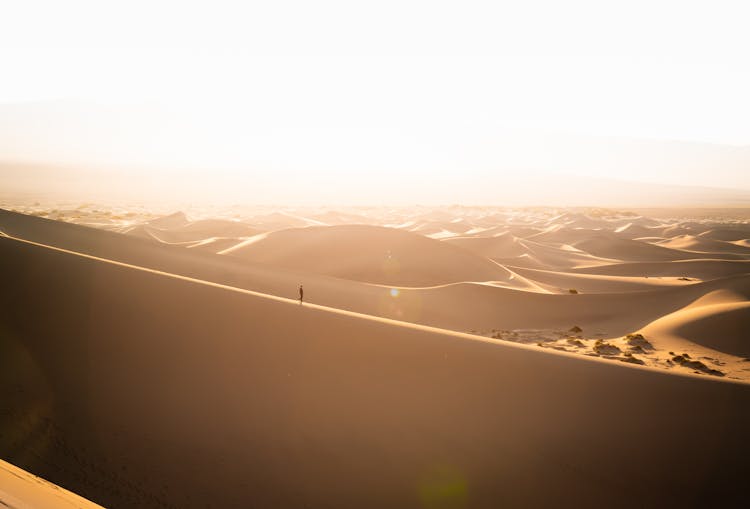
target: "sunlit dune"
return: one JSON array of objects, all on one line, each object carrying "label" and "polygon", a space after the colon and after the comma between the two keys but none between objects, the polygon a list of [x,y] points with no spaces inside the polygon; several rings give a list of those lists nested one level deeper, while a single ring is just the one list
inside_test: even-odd
[{"label": "sunlit dune", "polygon": [[660,246],[699,253],[708,253],[715,254],[730,253],[744,255],[750,255],[750,248],[725,241],[712,239],[709,237],[704,237],[688,235],[680,235],[666,240],[659,243]]},{"label": "sunlit dune", "polygon": [[[12,405],[0,413],[3,429],[15,430],[0,444],[15,463],[105,505],[197,507],[206,504],[239,508],[249,500],[264,506],[420,507],[428,490],[456,489],[444,499],[455,507],[494,506],[499,499],[512,506],[550,507],[562,498],[579,507],[629,507],[640,499],[652,505],[691,504],[697,489],[722,506],[744,498],[741,476],[748,452],[740,445],[750,421],[750,364],[745,331],[750,307],[750,255],[740,242],[750,236],[750,226],[742,219],[691,220],[647,218],[629,212],[541,209],[443,208],[308,208],[195,211],[160,214],[107,207],[18,203],[0,215],[3,284],[4,357],[18,385],[0,384]],[[695,466],[719,462],[728,473],[718,478]],[[629,495],[612,499],[627,471]],[[584,491],[569,489],[583,478],[598,479]],[[22,401],[48,402],[30,407]],[[533,489],[544,478],[544,490]]]},{"label": "sunlit dune", "polygon": [[359,225],[348,226],[314,227],[302,229],[286,229],[268,234],[258,241],[254,239],[223,251],[222,255],[235,257],[251,263],[263,263],[310,272],[367,282],[399,286],[431,286],[463,281],[497,281],[510,282],[512,274],[506,269],[485,258],[477,257],[465,250],[441,243],[417,234],[383,227]]},{"label": "sunlit dune", "polygon": [[747,293],[740,293],[727,289],[713,291],[706,294],[689,305],[655,321],[644,329],[644,333],[657,337],[668,347],[675,345],[683,346],[685,340],[690,345],[702,346],[713,350],[717,354],[729,354],[742,358],[741,362],[750,357],[750,345],[747,340],[746,325],[750,317],[750,304]]}]

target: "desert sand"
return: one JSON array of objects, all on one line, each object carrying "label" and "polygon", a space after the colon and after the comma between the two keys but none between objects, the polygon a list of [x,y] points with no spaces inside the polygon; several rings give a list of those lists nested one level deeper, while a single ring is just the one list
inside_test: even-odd
[{"label": "desert sand", "polygon": [[21,509],[30,509],[34,508],[45,509],[61,508],[80,509],[96,509],[102,507],[29,473],[4,461],[0,460],[0,505],[8,508]]},{"label": "desert sand", "polygon": [[[573,209],[433,208],[232,208],[169,213],[98,205],[14,203],[0,213],[3,361],[0,454],[6,460],[107,507],[588,507],[744,507],[750,418],[750,223],[744,210],[711,211],[707,216],[669,209],[648,212]],[[298,284],[305,284],[305,303],[296,301]]]}]

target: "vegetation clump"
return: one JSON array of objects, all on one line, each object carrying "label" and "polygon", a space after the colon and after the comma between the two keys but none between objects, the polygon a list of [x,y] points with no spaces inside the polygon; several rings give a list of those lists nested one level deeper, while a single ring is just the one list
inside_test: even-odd
[{"label": "vegetation clump", "polygon": [[638,333],[628,334],[624,337],[630,347],[634,348],[638,347],[642,351],[646,349],[651,350],[653,349],[653,345],[647,340],[645,338],[642,334]]},{"label": "vegetation clump", "polygon": [[681,355],[674,356],[671,360],[675,363],[687,368],[695,370],[698,373],[704,373],[716,376],[724,376],[725,374],[721,371],[709,367],[702,362],[697,360],[691,360],[689,355],[685,353]]},{"label": "vegetation clump", "polygon": [[600,355],[617,355],[621,353],[621,349],[612,344],[605,342],[601,340],[597,340],[593,348],[596,353]]},{"label": "vegetation clump", "polygon": [[570,344],[577,347],[582,347],[585,345],[579,339],[573,338],[568,338],[567,341]]},{"label": "vegetation clump", "polygon": [[640,365],[645,365],[644,361],[636,357],[635,357],[630,353],[625,353],[625,357],[623,359],[619,359],[623,362],[635,364]]},{"label": "vegetation clump", "polygon": [[577,294],[579,293],[576,288],[571,288],[567,291],[571,294]]}]

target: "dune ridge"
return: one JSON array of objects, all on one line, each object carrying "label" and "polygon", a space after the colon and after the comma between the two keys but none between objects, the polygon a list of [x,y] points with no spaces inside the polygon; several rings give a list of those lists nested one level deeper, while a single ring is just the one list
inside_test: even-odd
[{"label": "dune ridge", "polygon": [[[657,240],[628,239],[633,216],[456,210],[425,212],[412,218],[381,210],[364,225],[344,224],[359,215],[299,212],[267,216],[276,230],[242,217],[243,236],[218,236],[227,223],[175,214],[145,220],[168,232],[198,232],[194,240],[176,244],[163,237],[129,235],[114,221],[99,229],[0,210],[0,275],[7,290],[0,297],[0,389],[2,393],[0,452],[15,464],[106,506],[169,507],[303,507],[414,507],[440,503],[460,507],[547,507],[564,502],[579,507],[742,506],[742,475],[748,452],[744,438],[750,419],[750,372],[744,328],[750,318],[750,262],[740,253],[690,252],[657,245],[670,223],[636,218],[635,223],[655,230]],[[380,279],[388,250],[407,259],[405,279]],[[409,231],[423,221],[464,231],[438,240]],[[595,254],[615,234],[626,252],[607,260]],[[693,231],[721,230],[716,223],[694,222]],[[305,284],[305,304],[295,300],[299,283]],[[555,232],[555,243],[535,235],[542,231]],[[356,240],[352,253],[335,251]],[[433,493],[449,493],[437,503]],[[536,266],[522,266],[533,255]],[[300,253],[317,253],[310,261]]]},{"label": "dune ridge", "polygon": [[[539,508],[560,497],[587,508],[604,503],[626,507],[638,500],[650,503],[739,500],[738,481],[746,451],[736,446],[748,425],[746,386],[690,376],[676,376],[497,342],[469,340],[469,336],[345,314],[143,270],[3,238],[0,249],[17,270],[3,269],[3,281],[19,290],[14,299],[3,296],[4,321],[27,345],[68,413],[56,418],[55,433],[72,448],[92,434],[100,438],[88,458],[108,457],[108,469],[130,472],[140,490],[120,489],[120,500],[134,500],[140,492],[162,494],[158,486],[191,486],[190,495],[167,489],[167,501],[187,508],[209,502],[227,507],[240,506],[250,492],[254,502],[282,507],[308,504],[411,507],[419,500],[419,484],[448,475],[465,483],[467,497],[480,506],[499,500]],[[627,475],[630,491],[613,500],[611,495],[622,479],[601,474],[601,466]],[[705,462],[739,466],[721,477],[706,476]],[[83,372],[57,359],[73,360],[86,344],[88,368]],[[598,479],[587,491],[571,493],[567,487],[584,475]],[[81,493],[96,493],[101,501],[114,496],[83,482]],[[53,270],[45,274],[24,270],[42,261]],[[27,291],[39,277],[46,282],[47,293]],[[47,312],[48,321],[27,320],[28,312]],[[695,428],[714,439],[689,442]],[[138,452],[145,438],[152,454],[146,457]],[[83,308],[92,314],[85,327],[79,317]],[[540,477],[546,479],[544,491],[532,489]],[[439,399],[432,396],[435,386],[446,388]],[[507,387],[524,385],[523,396]],[[47,452],[73,469],[76,464]],[[71,288],[71,278],[88,283]],[[675,404],[688,396],[693,405]],[[190,310],[188,321],[176,319]],[[555,422],[554,428],[537,424]]]}]

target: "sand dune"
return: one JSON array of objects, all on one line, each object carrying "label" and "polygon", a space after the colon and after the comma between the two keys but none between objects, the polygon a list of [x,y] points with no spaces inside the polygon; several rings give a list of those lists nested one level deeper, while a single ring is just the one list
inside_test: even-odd
[{"label": "sand dune", "polygon": [[601,258],[589,254],[567,245],[557,245],[553,246],[541,244],[531,240],[518,238],[508,233],[492,237],[484,237],[480,236],[468,237],[455,237],[443,240],[446,242],[457,245],[504,265],[511,265],[521,267],[543,269],[568,269],[583,266],[590,266],[613,263],[618,260]]},{"label": "sand dune", "polygon": [[[566,285],[566,276],[513,269],[513,288],[507,288],[462,282],[417,289],[398,287],[397,293],[392,293],[392,286],[379,286],[262,264],[249,264],[242,259],[152,243],[109,232],[0,211],[0,223],[8,233],[102,257],[281,296],[295,297],[297,285],[303,283],[311,300],[328,306],[463,331],[498,328],[567,328],[576,324],[613,335],[621,335],[638,329],[666,314],[672,313],[708,292],[738,280],[726,277],[750,272],[748,262],[697,261],[645,264],[622,264],[567,271],[570,276],[577,272],[609,274],[620,277],[665,276],[666,280],[644,280],[644,289],[653,289],[645,294],[629,292],[638,286],[634,280],[613,279],[609,289],[605,279],[578,279],[575,287]],[[692,281],[673,281],[687,275],[707,281],[697,285]],[[559,290],[573,287],[581,291],[580,295],[559,294]],[[547,294],[546,285],[556,285],[555,294]],[[444,244],[426,239],[430,246]]]},{"label": "sand dune", "polygon": [[413,224],[406,229],[411,232],[423,235],[428,237],[437,239],[451,237],[465,233],[472,228],[470,225],[462,224],[453,224],[448,221],[439,222],[435,221]]},{"label": "sand dune", "polygon": [[724,227],[720,227],[718,228],[713,228],[698,234],[699,237],[703,237],[715,240],[727,241],[729,242],[747,239],[749,234],[747,226],[746,228],[736,227],[730,228]]},{"label": "sand dune", "polygon": [[211,253],[217,253],[234,247],[245,240],[234,237],[210,237],[202,240],[189,243],[186,246],[187,248],[199,251],[203,251]]},{"label": "sand dune", "polygon": [[160,242],[175,244],[185,244],[198,242],[215,237],[249,237],[259,234],[261,231],[245,223],[236,221],[217,219],[210,219],[191,221],[182,213],[177,213],[165,217],[120,229],[120,232],[143,238],[151,238]]},{"label": "sand dune", "polygon": [[616,263],[608,265],[590,266],[570,269],[570,272],[618,276],[631,277],[686,277],[704,280],[719,278],[731,275],[750,273],[750,261],[731,260],[699,259],[701,260],[680,260],[668,262],[648,262]]},{"label": "sand dune", "polygon": [[680,235],[661,242],[658,245],[672,249],[676,249],[695,252],[716,254],[731,253],[738,254],[750,258],[750,248],[724,241],[699,236],[687,235]]},{"label": "sand dune", "polygon": [[529,250],[521,243],[519,238],[508,232],[505,232],[494,236],[479,236],[457,237],[446,239],[445,242],[454,245],[459,246],[488,258],[509,258],[516,257],[528,254]]},{"label": "sand dune", "polygon": [[345,212],[337,210],[327,210],[327,211],[315,214],[310,214],[306,216],[309,220],[317,221],[319,225],[331,225],[354,224],[369,224],[373,220],[364,214],[349,212]]},{"label": "sand dune", "polygon": [[526,239],[555,246],[554,245],[570,244],[582,240],[589,239],[592,235],[596,235],[603,232],[599,229],[577,228],[568,228],[562,224],[552,224],[540,232],[530,235]]},{"label": "sand dune", "polygon": [[661,235],[668,238],[684,235],[698,235],[705,232],[711,228],[711,226],[702,223],[690,221],[680,221],[666,227],[663,231]]},{"label": "sand dune", "polygon": [[[439,241],[408,231],[364,225],[318,226],[338,219],[335,212],[247,216],[238,221],[192,220],[180,213],[148,221],[152,230],[167,232],[160,241],[0,211],[0,275],[7,290],[0,295],[0,398],[0,453],[16,464],[106,506],[121,507],[497,507],[547,507],[561,504],[583,507],[737,506],[744,502],[742,473],[748,452],[743,440],[750,420],[750,369],[745,331],[750,315],[750,262],[652,245],[615,232],[634,218],[607,219],[565,215],[556,228],[554,216],[536,213],[466,214],[466,234]],[[417,222],[402,214],[384,210],[371,221],[408,227],[429,221],[450,224],[458,212],[423,213]],[[241,235],[265,229],[250,216],[303,224],[246,238]],[[544,230],[555,239],[525,239],[514,233]],[[301,306],[294,301],[299,283],[305,283],[307,302]],[[519,222],[514,226],[489,224],[487,217]],[[521,263],[500,267],[497,254]],[[182,231],[193,240],[174,245]],[[674,253],[700,259],[673,260]],[[708,233],[717,226],[698,223]]]},{"label": "sand dune", "polygon": [[262,214],[254,214],[247,219],[248,223],[263,231],[270,231],[288,228],[294,228],[310,226],[321,226],[327,224],[323,221],[320,221],[303,217],[296,214],[283,212],[273,212]]},{"label": "sand dune", "polygon": [[643,330],[648,334],[657,337],[666,342],[678,338],[725,353],[750,359],[750,341],[747,334],[747,325],[750,321],[750,305],[747,294],[740,294],[724,289],[708,293],[689,305],[659,319],[650,324]]},{"label": "sand dune", "polygon": [[271,264],[283,267],[360,281],[401,286],[431,286],[462,281],[501,281],[512,285],[511,272],[484,258],[475,256],[469,251],[401,230],[365,225],[348,225],[331,227],[316,227],[276,231],[247,241],[220,253],[249,262]]},{"label": "sand dune", "polygon": [[573,242],[572,245],[579,249],[595,256],[626,261],[671,261],[695,258],[695,254],[689,253],[676,249],[649,244],[632,240],[619,238],[613,235],[600,233],[579,241]]},{"label": "sand dune", "polygon": [[[508,344],[475,340],[470,336],[345,313],[166,276],[0,238],[3,282],[15,291],[2,293],[3,322],[31,355],[58,403],[49,417],[54,440],[29,467],[54,474],[48,478],[108,505],[245,506],[414,507],[445,491],[453,504],[547,507],[560,501],[583,507],[712,503],[726,506],[744,500],[742,474],[747,455],[743,438],[750,420],[748,386],[695,377],[675,375]],[[707,465],[721,463],[722,476],[707,475]],[[569,489],[587,478],[587,490]],[[43,283],[45,292],[32,291]]]},{"label": "sand dune", "polygon": [[608,222],[604,219],[592,217],[580,212],[564,212],[550,219],[547,223],[551,225],[563,225],[569,229],[599,229],[608,226]]},{"label": "sand dune", "polygon": [[628,222],[627,224],[618,227],[613,231],[618,235],[631,240],[645,237],[649,237],[657,235],[661,233],[661,229],[653,226],[647,226],[634,222]]},{"label": "sand dune", "polygon": [[678,277],[660,278],[646,278],[634,276],[617,276],[586,274],[574,274],[562,272],[541,270],[509,266],[510,269],[529,280],[542,284],[555,291],[567,293],[571,289],[575,289],[579,292],[590,293],[603,293],[645,291],[664,286],[682,286],[688,284],[693,284],[700,280],[694,279],[687,281]]}]

